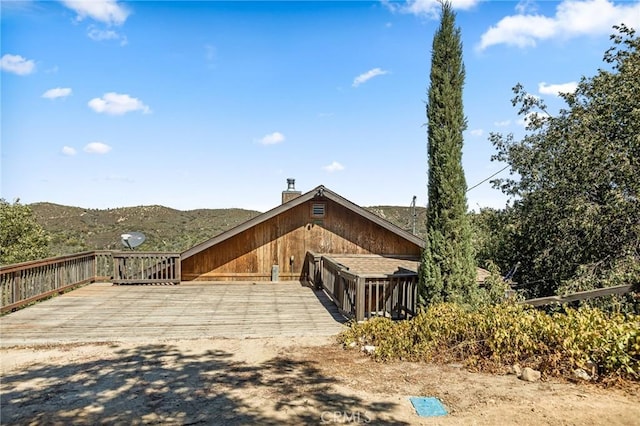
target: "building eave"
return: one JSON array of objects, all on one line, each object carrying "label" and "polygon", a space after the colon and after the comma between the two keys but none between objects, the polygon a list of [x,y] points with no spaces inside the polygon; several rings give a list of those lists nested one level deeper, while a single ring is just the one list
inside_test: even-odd
[{"label": "building eave", "polygon": [[313,199],[328,199],[344,207],[409,241],[424,249],[425,242],[418,237],[402,229],[369,211],[357,205],[336,193],[321,185],[296,198],[278,206],[247,221],[217,235],[212,238],[197,245],[183,252],[181,256],[183,260],[195,255],[237,235],[278,215]]}]

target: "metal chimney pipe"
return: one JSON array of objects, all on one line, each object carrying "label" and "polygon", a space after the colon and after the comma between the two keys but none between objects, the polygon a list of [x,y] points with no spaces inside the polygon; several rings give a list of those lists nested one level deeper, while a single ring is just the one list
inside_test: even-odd
[{"label": "metal chimney pipe", "polygon": [[291,178],[287,178],[287,190],[282,192],[282,202],[283,204],[301,195],[301,192],[295,190],[295,179]]}]

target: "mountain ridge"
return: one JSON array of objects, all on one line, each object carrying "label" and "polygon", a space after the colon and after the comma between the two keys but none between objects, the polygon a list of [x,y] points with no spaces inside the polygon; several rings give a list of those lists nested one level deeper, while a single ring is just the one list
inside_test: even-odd
[{"label": "mountain ridge", "polygon": [[[146,239],[139,249],[143,251],[156,251],[181,252],[257,216],[263,212],[238,208],[179,210],[159,205],[109,208],[105,209],[86,208],[46,202],[29,203],[37,222],[51,235],[50,251],[52,256],[57,256],[92,250],[117,250],[122,249],[120,234],[135,231],[145,233]],[[371,212],[405,230],[412,232],[412,212],[410,207],[386,206],[364,207]],[[424,208],[416,207],[416,234],[420,236],[424,235],[426,213]]]}]

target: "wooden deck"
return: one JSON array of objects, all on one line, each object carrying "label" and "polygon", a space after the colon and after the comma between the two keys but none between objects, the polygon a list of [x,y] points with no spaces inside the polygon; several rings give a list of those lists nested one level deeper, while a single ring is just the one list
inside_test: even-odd
[{"label": "wooden deck", "polygon": [[180,339],[269,337],[274,336],[324,336],[336,334],[343,329],[345,320],[324,292],[313,290],[298,283],[217,283],[187,282],[177,286],[115,286],[109,283],[96,283],[0,317],[0,347],[112,341],[145,342]]}]

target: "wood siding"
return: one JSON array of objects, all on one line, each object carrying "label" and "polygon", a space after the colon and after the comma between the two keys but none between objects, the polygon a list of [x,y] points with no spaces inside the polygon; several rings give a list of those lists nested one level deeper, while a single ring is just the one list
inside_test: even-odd
[{"label": "wood siding", "polygon": [[[420,255],[421,249],[418,245],[341,205],[329,199],[323,198],[310,200],[283,212],[219,243],[183,260],[182,265],[182,279],[215,281],[226,280],[271,280],[272,265],[279,265],[279,280],[297,280],[301,279],[305,256],[308,251],[331,254],[371,254]],[[313,204],[325,203],[325,214],[323,218],[313,217],[312,212]]]}]

